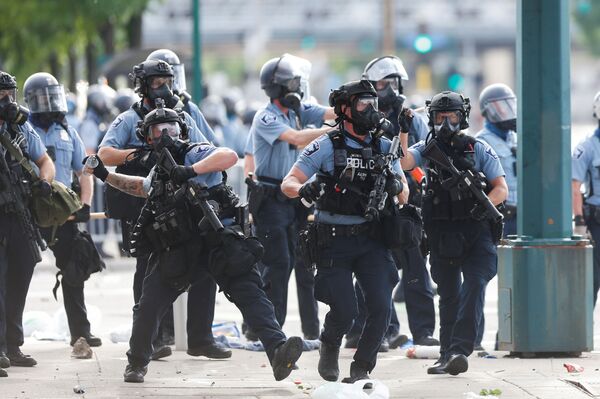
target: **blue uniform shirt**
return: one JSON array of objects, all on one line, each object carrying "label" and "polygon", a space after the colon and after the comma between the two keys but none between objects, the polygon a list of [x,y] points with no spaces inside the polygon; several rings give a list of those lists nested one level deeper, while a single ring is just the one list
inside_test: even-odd
[{"label": "blue uniform shirt", "polygon": [[517,134],[513,131],[503,131],[491,123],[486,122],[484,128],[476,134],[476,138],[484,141],[492,147],[498,156],[503,169],[505,173],[505,177],[508,188],[508,196],[506,202],[509,205],[517,206],[517,193],[516,156],[513,152],[513,148],[517,147]]},{"label": "blue uniform shirt", "polygon": [[[323,172],[333,176],[334,170],[334,151],[333,144],[328,135],[323,135],[315,140],[307,146],[299,157],[294,166],[298,167],[309,179],[317,173]],[[331,224],[360,224],[367,221],[362,216],[333,214],[330,212],[322,212],[315,209],[315,219],[317,222]],[[380,151],[387,152],[391,144],[389,139],[382,137],[380,140]],[[393,163],[393,171],[400,176],[404,175],[398,159]],[[360,144],[345,136],[345,141],[348,146],[352,148],[362,148]],[[372,140],[370,135],[364,141],[368,143]]]},{"label": "blue uniform shirt", "polygon": [[[486,142],[477,140],[474,147],[475,171],[482,172],[486,177],[488,181],[490,181],[505,174],[497,154],[495,152]],[[413,155],[416,165],[414,166],[423,166],[424,162],[426,159],[422,157],[422,153],[425,148],[425,141],[421,141],[411,146],[408,151]]]},{"label": "blue uniform shirt", "polygon": [[[123,149],[139,147],[143,145],[136,133],[137,123],[140,119],[139,115],[131,108],[117,116],[117,117],[112,123],[102,141],[99,147],[111,147],[119,149]],[[184,112],[185,119],[189,132],[189,137],[191,142],[207,142],[206,137],[201,133],[193,119],[188,114]]]},{"label": "blue uniform shirt", "polygon": [[253,135],[249,133],[246,139],[246,142],[244,150],[245,155],[253,155]]},{"label": "blue uniform shirt", "polygon": [[215,142],[215,135],[213,130],[208,123],[197,105],[191,101],[188,101],[184,109],[191,117],[194,121],[200,131],[208,140],[216,145],[221,144]]},{"label": "blue uniform shirt", "polygon": [[[280,135],[290,129],[300,129],[297,123],[295,112],[290,109],[287,117],[274,103],[270,103],[256,113],[250,131],[253,142],[253,152],[255,159],[255,176],[262,176],[282,180],[287,174],[296,160],[299,152],[297,147],[279,139]],[[319,105],[303,103],[300,112],[300,118],[305,126],[310,124],[321,127],[326,108]]]},{"label": "blue uniform shirt", "polygon": [[66,186],[70,188],[73,180],[72,171],[79,172],[84,168],[82,162],[85,155],[85,149],[82,141],[75,129],[69,126],[67,132],[59,123],[54,123],[45,131],[39,127],[33,126],[46,148],[54,148],[55,160],[56,180],[64,184]]},{"label": "blue uniform shirt", "polygon": [[[45,146],[40,137],[29,122],[28,122],[18,127],[20,132],[22,133],[25,138],[27,142],[26,149],[29,156],[31,160],[35,162],[43,156],[47,151]],[[0,151],[4,154],[5,150],[3,147],[0,147]],[[0,125],[0,130],[2,130],[4,126]]]},{"label": "blue uniform shirt", "polygon": [[84,119],[80,125],[78,131],[86,149],[90,149],[96,151],[100,142],[102,133],[100,129],[99,130],[99,125],[102,121],[100,116],[96,112],[89,108]]},{"label": "blue uniform shirt", "polygon": [[235,118],[228,119],[226,124],[222,126],[223,137],[224,141],[223,146],[230,148],[236,152],[239,157],[243,157],[245,153],[245,148],[246,148],[248,132],[247,129],[241,122],[238,118],[234,117]]},{"label": "blue uniform shirt", "polygon": [[596,206],[600,206],[600,128],[595,130],[594,134],[581,141],[574,149],[572,155],[572,179],[582,182],[589,182],[587,177],[591,178],[591,195],[584,201],[588,204]]}]

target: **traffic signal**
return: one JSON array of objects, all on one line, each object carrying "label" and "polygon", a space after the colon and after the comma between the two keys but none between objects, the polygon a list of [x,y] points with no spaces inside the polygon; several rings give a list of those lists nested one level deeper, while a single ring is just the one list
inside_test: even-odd
[{"label": "traffic signal", "polygon": [[455,73],[450,74],[447,80],[447,84],[449,89],[456,92],[461,91],[464,87],[465,80],[463,76],[459,73],[457,72],[453,72]]},{"label": "traffic signal", "polygon": [[422,33],[417,35],[418,36],[414,39],[413,46],[414,48],[418,53],[425,54],[431,51],[433,47],[433,43],[431,38],[429,34]]}]

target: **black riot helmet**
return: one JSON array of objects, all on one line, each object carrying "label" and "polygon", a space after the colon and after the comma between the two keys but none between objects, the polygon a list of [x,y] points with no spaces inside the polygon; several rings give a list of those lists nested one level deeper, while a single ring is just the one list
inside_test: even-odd
[{"label": "black riot helmet", "polygon": [[[369,81],[364,79],[359,81],[352,81],[347,83],[332,91],[329,97],[329,105],[334,108],[334,111],[338,117],[335,121],[339,122],[346,120],[352,124],[356,133],[360,135],[366,135],[375,131],[380,124],[383,118],[382,114],[378,112],[378,105],[377,92]],[[346,113],[346,108],[342,109],[342,105],[350,108],[350,118]]]},{"label": "black riot helmet", "polygon": [[0,119],[12,123],[23,124],[27,121],[29,114],[29,110],[26,108],[17,104],[16,100],[17,86],[15,77],[5,72],[0,71]]},{"label": "black riot helmet", "polygon": [[260,72],[260,77],[261,87],[270,99],[279,99],[282,105],[288,108],[294,109],[298,109],[305,94],[302,88],[307,86],[311,67],[311,63],[308,60],[285,53],[280,57],[271,59],[264,64]]},{"label": "black riot helmet", "polygon": [[114,101],[114,105],[118,110],[119,114],[120,113],[124,112],[130,108],[139,98],[133,90],[129,88],[122,88],[117,91],[117,95]]},{"label": "black riot helmet", "polygon": [[516,96],[510,87],[501,83],[495,83],[484,88],[479,97],[480,111],[487,121],[494,124],[502,130],[507,131],[509,130],[516,131],[517,107],[517,101]]},{"label": "black riot helmet", "polygon": [[450,91],[444,91],[433,96],[431,100],[426,101],[426,106],[429,117],[429,126],[434,128],[434,134],[440,137],[440,139],[449,141],[453,135],[464,129],[469,127],[468,119],[471,107],[469,98],[465,97],[461,94]]},{"label": "black riot helmet", "polygon": [[178,112],[170,108],[166,108],[162,99],[156,100],[156,108],[148,113],[145,117],[143,121],[139,121],[136,131],[137,137],[143,142],[149,144],[156,149],[160,148],[163,136],[168,136],[172,141],[176,141],[180,139],[185,140],[188,136],[188,129],[183,116]]},{"label": "black riot helmet", "polygon": [[135,91],[141,96],[148,99],[153,106],[156,99],[163,99],[167,108],[172,108],[176,106],[180,99],[172,92],[174,76],[173,69],[167,62],[160,60],[147,60],[135,66],[129,76],[134,82]]},{"label": "black riot helmet", "polygon": [[87,92],[87,108],[95,111],[99,116],[104,117],[111,116],[114,112],[114,102],[117,95],[116,91],[106,84],[96,84],[89,86]]},{"label": "black riot helmet", "polygon": [[34,125],[43,129],[47,129],[54,123],[63,123],[65,116],[68,111],[68,107],[64,88],[53,75],[45,72],[39,72],[32,75],[25,81],[23,90],[25,101],[29,108],[31,113],[31,121]]},{"label": "black riot helmet", "polygon": [[405,97],[403,94],[402,80],[408,80],[408,75],[400,58],[392,55],[388,55],[374,59],[367,64],[363,72],[362,78],[370,81],[376,90],[378,95],[380,110],[386,113],[395,109],[400,109],[405,101]]},{"label": "black riot helmet", "polygon": [[167,49],[159,49],[154,51],[148,55],[147,60],[161,60],[167,62],[173,69],[174,77],[172,91],[177,94],[181,94],[186,91],[187,87],[186,88],[185,68],[184,64],[180,62],[180,60],[176,53],[171,50]]}]

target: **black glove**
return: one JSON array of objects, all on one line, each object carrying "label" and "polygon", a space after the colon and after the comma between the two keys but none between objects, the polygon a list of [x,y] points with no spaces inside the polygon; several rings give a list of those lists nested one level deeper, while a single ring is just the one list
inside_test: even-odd
[{"label": "black glove", "polygon": [[473,208],[470,213],[472,218],[478,221],[482,221],[488,218],[489,216],[487,209],[483,206],[479,204],[476,204]]},{"label": "black glove", "polygon": [[84,204],[83,207],[74,213],[74,217],[73,221],[78,223],[81,222],[88,222],[90,219],[90,207],[88,204]]},{"label": "black glove", "polygon": [[304,199],[310,203],[314,202],[319,199],[322,194],[323,189],[322,184],[316,180],[305,183],[299,190],[299,196]]},{"label": "black glove", "polygon": [[389,196],[395,196],[399,194],[403,191],[403,183],[399,178],[393,177],[389,177],[386,181],[385,191],[387,192]]},{"label": "black glove", "polygon": [[193,177],[197,176],[192,166],[184,166],[178,165],[171,170],[170,177],[175,183],[180,184],[185,183],[189,179]]},{"label": "black glove", "polygon": [[[97,155],[96,158],[98,160],[98,164],[93,170],[93,174],[99,179],[104,182],[106,179],[109,173],[102,161]],[[89,156],[87,156],[83,159],[82,164],[83,162],[84,166],[89,158]]]},{"label": "black glove", "polygon": [[413,122],[414,116],[413,111],[408,108],[403,108],[399,114],[398,117],[398,123],[400,127],[400,132],[403,133],[407,133],[409,132]]},{"label": "black glove", "polygon": [[32,185],[32,189],[37,193],[43,197],[48,197],[51,195],[52,191],[52,187],[50,183],[45,180],[39,180]]}]

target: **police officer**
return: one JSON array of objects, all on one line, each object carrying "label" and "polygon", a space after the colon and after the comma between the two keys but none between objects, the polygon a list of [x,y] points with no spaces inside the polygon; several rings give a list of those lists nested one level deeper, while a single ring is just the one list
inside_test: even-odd
[{"label": "police officer", "polygon": [[148,55],[147,60],[161,60],[166,62],[172,66],[174,74],[172,92],[179,97],[183,105],[182,109],[190,115],[200,130],[207,139],[217,145],[222,144],[217,142],[214,132],[197,105],[192,101],[192,97],[186,90],[185,66],[180,60],[176,53],[168,49],[158,49]]},{"label": "police officer", "polygon": [[[505,201],[508,191],[500,161],[492,148],[486,143],[466,135],[462,130],[467,128],[470,109],[469,99],[455,92],[445,91],[434,96],[427,104],[431,130],[428,140],[419,142],[407,150],[407,135],[401,135],[406,156],[401,161],[405,171],[424,164],[427,169],[427,184],[423,200],[423,220],[429,242],[431,271],[434,281],[438,284],[440,320],[440,358],[435,366],[428,369],[429,374],[449,374],[454,375],[467,371],[468,367],[467,357],[472,353],[483,311],[485,288],[497,271],[496,243],[501,234],[501,225],[489,219],[498,212],[489,210]],[[489,188],[487,197],[492,204],[487,209],[484,203],[476,200],[474,194],[466,187],[471,187],[461,179],[469,173],[478,176],[472,187]],[[453,175],[432,159],[443,159],[459,170],[460,178]],[[440,158],[433,158],[436,153]]]},{"label": "police officer", "polygon": [[[19,205],[28,204],[27,190],[17,190],[17,186],[28,178],[19,164],[4,147],[0,145],[0,228],[0,377],[8,376],[4,368],[12,366],[31,367],[38,363],[31,357],[23,354],[20,349],[24,342],[22,322],[22,316],[28,290],[35,264],[42,260],[36,239],[36,227],[26,206],[22,207],[22,213],[19,212]],[[8,134],[12,142],[18,143],[24,155],[38,166],[40,179],[39,191],[49,196],[51,190],[50,183],[54,179],[55,171],[52,161],[39,137],[27,122],[27,111],[16,103],[17,86],[15,78],[6,72],[0,71],[0,133],[4,135]]]},{"label": "police officer", "polygon": [[[30,122],[42,140],[55,164],[56,170],[56,180],[68,187],[72,186],[74,173],[78,179],[80,195],[84,207],[75,213],[74,218],[55,229],[51,227],[42,230],[42,234],[55,256],[57,266],[64,272],[70,262],[79,262],[75,267],[85,271],[93,259],[84,260],[77,254],[85,254],[87,250],[96,251],[95,247],[87,241],[76,239],[82,235],[77,226],[77,222],[87,222],[90,217],[90,208],[93,192],[93,183],[91,175],[86,176],[82,174],[82,161],[85,156],[84,145],[76,130],[67,124],[65,118],[67,107],[64,89],[50,73],[40,72],[32,75],[25,81],[23,90],[25,100],[31,112]],[[91,334],[84,299],[84,281],[74,281],[63,277],[62,282],[63,299],[71,337],[71,346],[80,337],[84,337],[90,346],[94,347],[102,345],[101,339]]]},{"label": "police officer", "polygon": [[[502,211],[504,218],[504,236],[516,234],[517,189],[516,162],[517,140],[516,127],[517,109],[516,96],[510,87],[504,84],[498,83],[486,86],[479,96],[480,111],[485,120],[484,128],[477,133],[475,137],[489,144],[494,150],[499,158],[505,173],[505,178],[509,192]],[[484,316],[482,320],[475,345],[475,350],[484,350],[481,344],[484,331]]]},{"label": "police officer", "polygon": [[[418,247],[408,249],[396,250],[392,251],[397,266],[403,270],[402,280],[397,289],[404,291],[408,320],[414,345],[430,346],[439,345],[439,341],[432,337],[435,327],[435,312],[432,289],[425,259]],[[369,80],[377,91],[379,110],[393,124],[393,129],[383,132],[390,140],[400,132],[401,128],[398,122],[398,118],[403,107],[405,98],[403,91],[402,80],[408,80],[408,75],[401,60],[397,56],[389,55],[374,59],[366,65],[363,74],[363,79]],[[357,344],[364,326],[366,309],[364,305],[363,296],[357,283],[357,294],[359,313],[351,330],[347,336],[345,347],[355,348]],[[400,327],[395,308],[392,301],[391,308],[391,323],[380,351],[385,351],[387,342],[392,349],[402,345],[407,341],[407,336],[399,334]],[[420,115],[413,114],[412,124],[406,126],[410,143],[415,143],[426,138],[428,131],[426,123]],[[420,184],[408,173],[407,178],[410,192],[409,203],[420,208]]]},{"label": "police officer", "polygon": [[87,93],[87,108],[85,116],[79,129],[79,132],[85,146],[86,154],[93,154],[97,152],[98,146],[107,130],[110,123],[115,117],[114,104],[117,94],[112,88],[104,84],[96,84],[89,87]]},{"label": "police officer", "polygon": [[476,134],[476,138],[484,141],[492,147],[498,156],[505,173],[505,177],[509,192],[503,211],[504,217],[504,235],[516,235],[517,187],[516,165],[517,137],[516,130],[517,108],[517,102],[515,94],[509,86],[501,83],[497,83],[485,87],[479,98],[480,111],[485,120],[484,128]]},{"label": "police officer", "polygon": [[[136,90],[143,99],[117,117],[108,130],[100,146],[98,154],[107,165],[117,166],[117,172],[136,175],[147,175],[154,164],[156,158],[150,152],[142,150],[144,145],[136,135],[136,127],[141,118],[154,108],[156,99],[163,100],[168,106],[175,107],[180,105],[180,99],[172,91],[174,74],[171,66],[163,60],[150,60],[134,66],[132,76]],[[207,274],[188,293],[188,354],[195,356],[204,356],[212,358],[227,358],[231,356],[231,351],[215,341],[212,332],[216,286]],[[123,237],[124,244],[129,242],[128,232],[139,216],[143,201],[130,196],[126,200],[116,196],[119,207],[112,216],[108,197],[109,216],[122,219]],[[138,302],[141,296],[141,289],[148,262],[147,256],[139,256],[136,260],[136,271],[134,277],[134,302]],[[184,112],[185,123],[189,126],[187,134],[191,142],[199,143],[207,141],[190,116]],[[155,344],[156,349],[154,359],[171,355],[171,349],[161,341],[162,332]],[[169,315],[164,323],[169,323],[172,319]],[[162,330],[167,330],[167,325]]]},{"label": "police officer", "polygon": [[[365,220],[366,202],[378,176],[384,172],[376,166],[375,155],[389,152],[390,140],[373,136],[382,117],[377,110],[377,93],[368,80],[348,82],[330,95],[329,102],[335,110],[339,127],[314,141],[306,147],[283,182],[282,190],[289,197],[300,197],[309,202],[316,202],[315,225],[316,237],[311,237],[311,241],[319,246],[315,284],[315,297],[330,306],[320,338],[321,344],[318,371],[322,378],[335,382],[339,377],[338,356],[342,338],[349,330],[358,312],[352,280],[354,274],[365,295],[367,318],[350,371],[350,376],[342,382],[351,382],[368,377],[375,366],[377,353],[390,321],[390,304],[392,291],[398,280],[398,273],[390,252],[383,242],[379,224]],[[404,204],[408,198],[408,187],[398,160],[393,163],[393,178],[387,181],[390,187],[386,211],[396,207],[395,198]],[[316,174],[316,180],[308,180]]]},{"label": "police officer", "polygon": [[[579,143],[574,150],[572,156],[572,192],[575,233],[584,236],[587,230],[591,234],[593,246],[593,273],[594,305],[596,304],[600,285],[600,250],[598,246],[600,238],[600,169],[597,165],[600,165],[600,91],[595,96],[593,102],[593,116],[598,120],[598,126],[594,132]],[[588,193],[584,201],[580,190],[584,181],[588,187]]]},{"label": "police officer", "polygon": [[[268,60],[263,66],[260,72],[261,87],[270,99],[270,103],[258,110],[254,117],[250,132],[252,142],[256,177],[264,195],[259,205],[251,192],[250,202],[255,229],[255,233],[265,248],[265,255],[262,262],[264,267],[263,277],[267,286],[267,293],[274,306],[278,323],[283,326],[287,311],[288,280],[295,263],[294,255],[298,237],[299,202],[288,199],[282,194],[279,186],[297,158],[299,152],[298,148],[303,147],[319,136],[325,133],[327,129],[303,129],[308,125],[321,126],[324,120],[333,118],[333,110],[314,104],[304,103],[301,82],[304,75],[303,68],[309,61],[287,54]],[[299,293],[299,308],[304,309],[314,309],[316,304],[312,293],[313,283],[313,275],[304,266],[296,270],[296,277],[308,282],[304,286],[304,292]],[[318,322],[317,315],[314,311],[310,320],[302,320],[304,335],[318,335]]]},{"label": "police officer", "polygon": [[[271,363],[276,381],[287,377],[302,351],[302,340],[298,337],[286,338],[275,319],[272,306],[261,287],[261,279],[254,265],[259,256],[238,251],[240,243],[252,242],[253,248],[261,252],[260,243],[252,239],[240,241],[239,234],[234,244],[213,232],[206,232],[199,222],[204,213],[194,202],[170,202],[174,190],[185,189],[187,194],[206,192],[209,199],[217,202],[222,223],[229,227],[224,230],[228,235],[233,231],[231,225],[240,222],[231,212],[235,207],[238,198],[224,182],[222,172],[235,164],[237,160],[235,152],[226,148],[217,148],[208,143],[188,145],[177,139],[186,126],[174,110],[159,108],[147,114],[139,133],[157,150],[160,146],[167,149],[179,166],[174,166],[166,177],[162,168],[156,169],[146,178],[110,173],[101,164],[92,172],[102,180],[133,195],[150,197],[144,208],[140,231],[162,223],[149,240],[152,264],[144,280],[142,296],[134,308],[134,318],[127,365],[124,376],[125,382],[143,382],[152,351],[152,339],[161,316],[178,296],[190,283],[193,287],[207,272],[216,280],[226,295],[241,311],[245,319],[261,339]],[[171,223],[172,219],[161,219],[165,214],[178,219],[179,223]],[[239,263],[240,254],[250,262]],[[180,221],[194,220],[190,225]],[[234,269],[232,262],[241,268]]]}]

